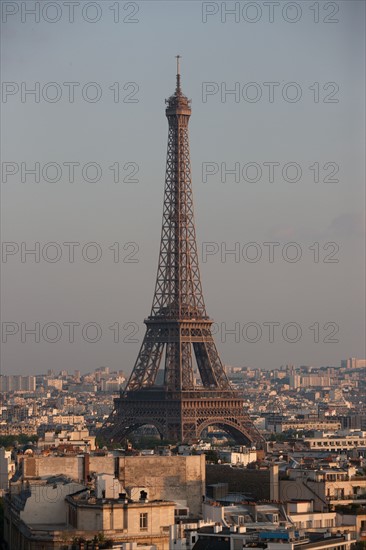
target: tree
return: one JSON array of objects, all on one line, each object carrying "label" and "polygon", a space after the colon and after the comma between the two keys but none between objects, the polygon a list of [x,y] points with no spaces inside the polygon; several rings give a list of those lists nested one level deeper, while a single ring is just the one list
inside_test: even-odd
[{"label": "tree", "polygon": [[219,456],[217,452],[213,450],[207,450],[209,451],[205,451],[206,458],[206,462],[217,464],[219,459]]}]

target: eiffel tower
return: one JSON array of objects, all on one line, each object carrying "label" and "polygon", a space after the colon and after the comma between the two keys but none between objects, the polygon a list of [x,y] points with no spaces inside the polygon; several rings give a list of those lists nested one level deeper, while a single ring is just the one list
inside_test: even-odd
[{"label": "eiffel tower", "polygon": [[[237,443],[261,446],[262,438],[244,410],[244,400],[231,386],[222,364],[211,333],[212,320],[207,315],[203,296],[199,269],[194,218],[188,128],[188,124],[191,113],[190,101],[182,92],[178,55],[175,93],[166,100],[166,111],[169,127],[161,241],[159,261],[156,284],[151,313],[145,321],[146,333],[134,367],[125,389],[118,398],[114,399],[114,409],[102,429],[102,435],[110,440],[120,441],[142,425],[153,425],[158,431],[161,438],[178,442],[189,442],[198,438],[209,425],[216,425],[232,436]],[[164,364],[164,382],[160,386],[155,384],[161,360]],[[200,384],[195,384],[194,367],[194,357],[200,377]]]}]

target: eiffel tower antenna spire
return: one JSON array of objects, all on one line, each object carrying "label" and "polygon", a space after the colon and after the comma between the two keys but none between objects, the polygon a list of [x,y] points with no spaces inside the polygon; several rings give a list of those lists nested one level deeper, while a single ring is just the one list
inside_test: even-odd
[{"label": "eiffel tower antenna spire", "polygon": [[180,69],[180,61],[181,57],[180,55],[176,55],[177,65],[176,84],[176,92],[177,94],[181,93],[181,83],[180,78],[181,80]]}]

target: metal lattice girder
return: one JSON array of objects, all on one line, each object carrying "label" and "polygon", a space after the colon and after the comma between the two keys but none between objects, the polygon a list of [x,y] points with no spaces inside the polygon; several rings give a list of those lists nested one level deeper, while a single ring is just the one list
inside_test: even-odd
[{"label": "metal lattice girder", "polygon": [[[239,442],[259,443],[261,439],[259,434],[244,411],[244,402],[231,387],[214,342],[211,330],[212,321],[207,316],[202,290],[197,249],[194,216],[188,126],[191,113],[190,102],[181,90],[180,75],[178,70],[176,92],[167,100],[166,114],[169,126],[160,254],[154,295],[150,317],[145,320],[146,333],[125,391],[121,398],[115,400],[115,408],[105,426],[105,435],[111,438],[123,439],[128,433],[145,424],[155,425],[162,437],[184,441],[196,439],[208,425],[213,423],[223,426]],[[157,374],[165,352],[163,387],[155,386]],[[195,386],[193,357],[195,357],[202,386]]]},{"label": "metal lattice girder", "polygon": [[229,388],[229,383],[211,334],[211,322],[208,318],[203,297],[199,267],[194,218],[189,144],[188,123],[191,114],[190,101],[182,94],[178,78],[176,93],[167,100],[166,114],[169,124],[168,144],[161,242],[156,283],[151,315],[146,321],[147,331],[126,390],[133,390],[154,385],[164,349],[165,348],[164,383],[168,390],[187,390],[194,388],[192,345],[203,386],[224,389]]},{"label": "metal lattice girder", "polygon": [[144,389],[127,392],[115,401],[115,408],[104,428],[104,436],[111,440],[119,441],[126,437],[137,428],[146,424],[155,426],[162,438],[188,442],[200,438],[204,430],[210,425],[214,424],[231,434],[238,443],[261,446],[262,438],[243,409],[243,401],[233,390],[220,390],[196,389],[185,392],[173,392],[167,391],[162,388],[155,387],[150,389]]}]

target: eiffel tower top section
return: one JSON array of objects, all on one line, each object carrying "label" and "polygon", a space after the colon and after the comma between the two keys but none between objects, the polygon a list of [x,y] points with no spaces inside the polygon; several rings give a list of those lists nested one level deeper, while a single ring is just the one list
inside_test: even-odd
[{"label": "eiffel tower top section", "polygon": [[188,123],[191,113],[190,100],[182,93],[179,62],[180,56],[177,56],[177,67],[176,90],[166,101],[166,115],[168,119],[169,127],[162,227],[162,232],[158,271],[152,310],[150,318],[173,319],[177,321],[186,320],[208,320],[202,292],[199,269],[194,218],[190,158],[188,128]]},{"label": "eiffel tower top section", "polygon": [[182,93],[181,86],[180,63],[180,57],[181,56],[177,55],[177,67],[176,84],[176,88],[175,93],[166,100],[167,107],[166,112],[167,117],[178,115],[184,115],[188,117],[191,115],[191,110],[190,105],[191,101]]}]

